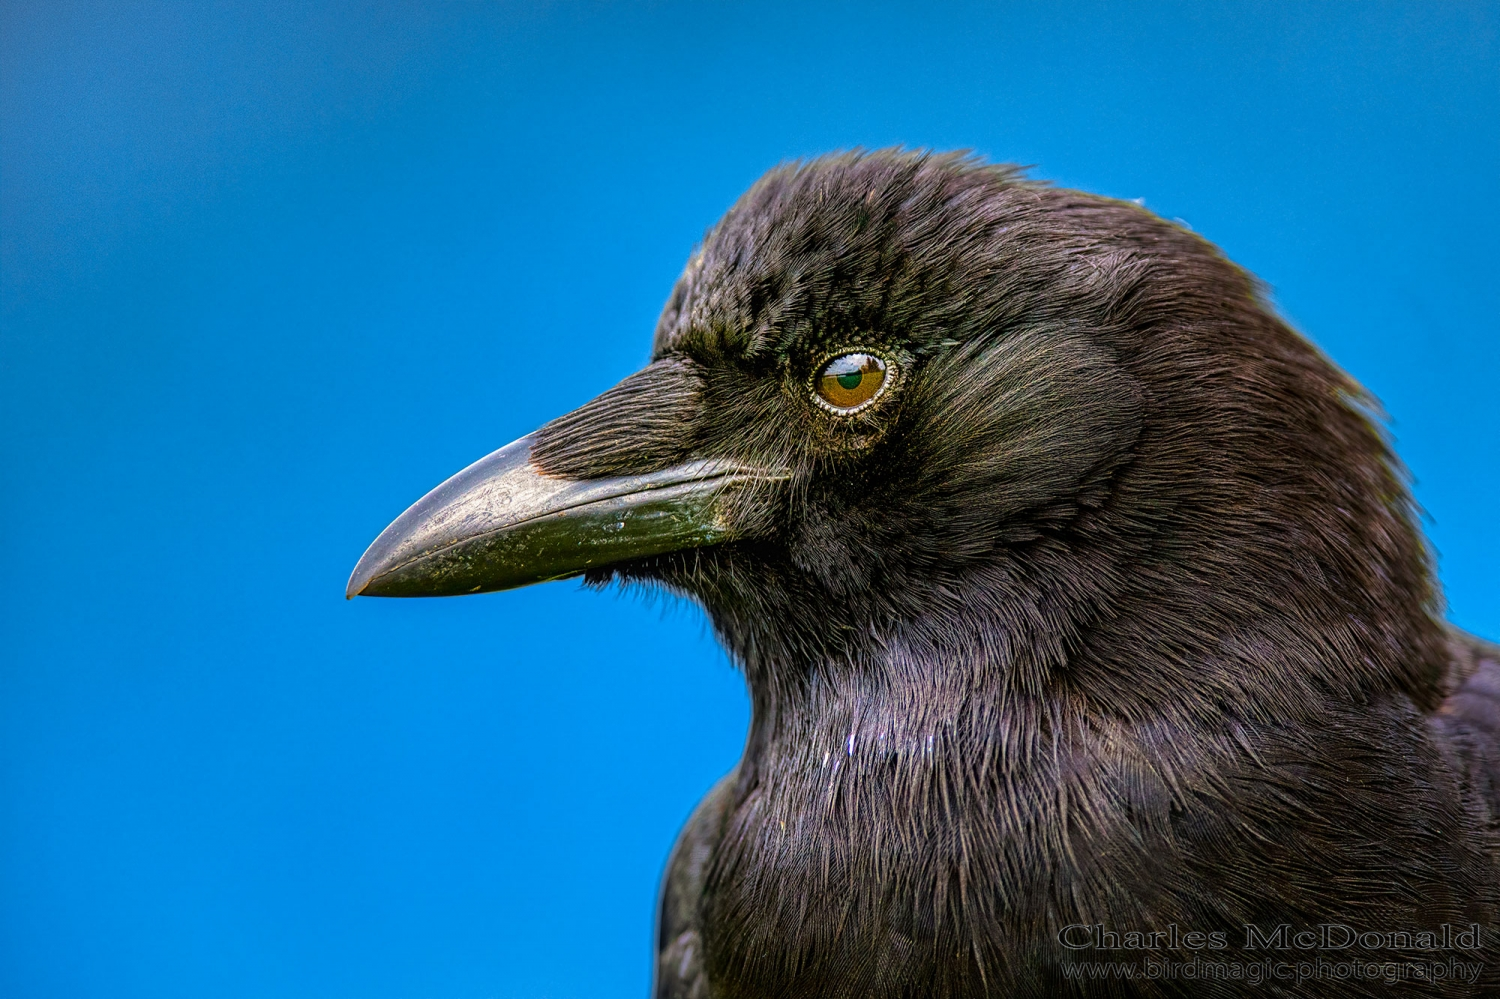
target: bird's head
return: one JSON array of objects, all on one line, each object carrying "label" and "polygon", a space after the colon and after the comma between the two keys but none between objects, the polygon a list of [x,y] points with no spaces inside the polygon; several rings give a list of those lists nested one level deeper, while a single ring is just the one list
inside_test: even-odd
[{"label": "bird's head", "polygon": [[[599,397],[460,472],[410,508],[371,545],[350,579],[348,594],[404,596],[474,593],[574,575],[658,582],[701,601],[740,660],[806,664],[898,648],[963,646],[1033,691],[1064,681],[1127,706],[1189,681],[1204,685],[1204,704],[1260,698],[1269,679],[1289,698],[1392,684],[1422,688],[1436,647],[1429,568],[1401,475],[1358,387],[1271,312],[1251,279],[1200,238],[1136,205],[1046,186],[963,156],[890,151],[828,157],[771,171],[726,214],[691,258],[660,319],[650,364]],[[1363,671],[1318,665],[1361,661]]]}]

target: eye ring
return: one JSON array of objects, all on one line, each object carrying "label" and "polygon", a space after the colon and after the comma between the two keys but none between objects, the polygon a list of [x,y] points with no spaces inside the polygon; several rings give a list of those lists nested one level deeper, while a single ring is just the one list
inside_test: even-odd
[{"label": "eye ring", "polygon": [[884,395],[897,376],[896,365],[873,351],[856,349],[843,351],[826,359],[816,370],[812,379],[813,400],[823,409],[840,416],[850,415],[868,408]]}]

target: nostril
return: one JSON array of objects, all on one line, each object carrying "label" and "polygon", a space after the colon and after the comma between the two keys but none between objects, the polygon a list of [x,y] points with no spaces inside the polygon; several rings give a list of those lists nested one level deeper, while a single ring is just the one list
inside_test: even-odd
[{"label": "nostril", "polygon": [[536,468],[547,474],[586,479],[608,476],[652,473],[685,461],[691,455],[703,384],[690,362],[677,356],[654,362],[581,407],[550,422],[536,432],[531,461]]}]

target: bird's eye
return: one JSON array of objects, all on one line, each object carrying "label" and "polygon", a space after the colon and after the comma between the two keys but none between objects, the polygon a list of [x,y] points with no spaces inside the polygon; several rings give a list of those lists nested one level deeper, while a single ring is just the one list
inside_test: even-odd
[{"label": "bird's eye", "polygon": [[822,402],[837,412],[853,412],[872,402],[887,384],[887,364],[872,354],[857,352],[840,356],[827,363],[819,373],[816,382],[816,391]]}]

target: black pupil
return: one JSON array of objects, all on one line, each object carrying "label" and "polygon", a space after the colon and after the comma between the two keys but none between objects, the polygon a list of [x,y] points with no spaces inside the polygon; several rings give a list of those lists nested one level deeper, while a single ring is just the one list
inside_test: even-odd
[{"label": "black pupil", "polygon": [[862,380],[863,376],[862,372],[858,370],[845,373],[840,373],[836,375],[837,382],[844,389],[851,390],[859,386]]}]

